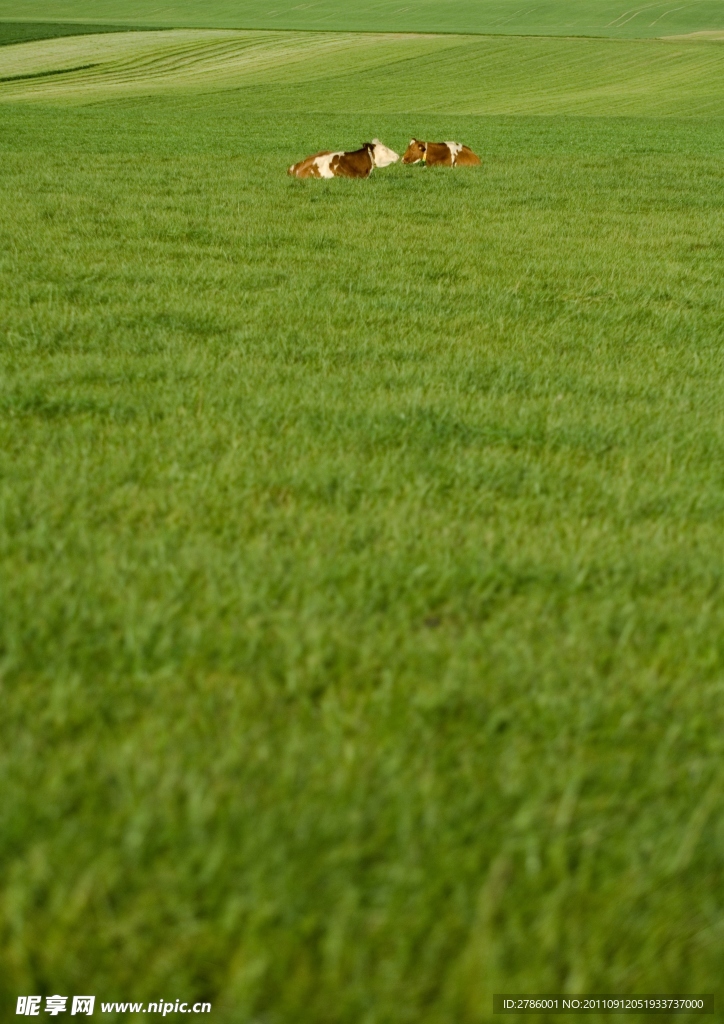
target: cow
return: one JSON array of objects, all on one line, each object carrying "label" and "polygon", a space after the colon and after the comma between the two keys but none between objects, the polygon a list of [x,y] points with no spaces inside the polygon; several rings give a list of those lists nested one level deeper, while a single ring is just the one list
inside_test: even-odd
[{"label": "cow", "polygon": [[323,157],[333,156],[332,151],[320,151],[315,154],[309,156],[290,167],[287,171],[288,175],[303,178],[321,176],[313,173],[313,168],[317,159]]},{"label": "cow", "polygon": [[468,147],[456,142],[445,142],[441,143],[423,142],[413,138],[402,158],[403,164],[413,164],[421,161],[428,166],[433,166],[437,165],[451,167],[481,165],[480,158]]},{"label": "cow", "polygon": [[394,163],[400,159],[399,155],[381,143],[377,138],[369,142],[364,143],[361,149],[352,152],[336,151],[320,151],[291,166],[287,173],[292,176],[300,178],[331,178],[336,177],[367,178],[375,167],[382,168]]}]

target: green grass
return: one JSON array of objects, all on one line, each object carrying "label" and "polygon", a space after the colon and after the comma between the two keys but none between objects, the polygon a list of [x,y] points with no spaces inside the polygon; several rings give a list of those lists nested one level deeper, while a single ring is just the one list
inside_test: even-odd
[{"label": "green grass", "polygon": [[172,0],[159,8],[142,0],[0,0],[0,19],[92,21],[172,27],[253,28],[353,31],[444,32],[511,34],[635,37],[653,37],[675,33],[724,29],[724,9],[720,0],[681,0],[676,4],[661,0],[632,6],[627,0],[546,0],[528,5],[512,0],[363,0],[353,3],[336,0],[317,0],[299,5],[292,0],[212,0],[200,5],[197,0]]},{"label": "green grass", "polygon": [[0,46],[51,38],[123,31],[128,31],[128,26],[101,25],[95,24],[35,22],[20,22],[0,21]]},{"label": "green grass", "polygon": [[[256,72],[243,59],[223,81],[166,78],[163,92],[144,97],[167,41],[134,65],[101,65],[95,83],[66,94],[61,76],[6,84],[2,95],[53,101],[0,105],[0,779],[0,995],[11,1017],[18,993],[95,993],[99,1000],[210,997],[223,1024],[459,1024],[488,1020],[493,991],[720,991],[723,935],[724,441],[722,313],[724,119],[712,115],[720,74],[715,45],[572,44],[410,40],[409,60],[342,39],[337,77],[318,69],[320,39],[306,40],[313,61],[281,64],[267,36],[256,38]],[[457,173],[395,166],[365,181],[297,182],[283,174],[291,161],[321,146],[352,146],[373,135],[401,149],[412,132],[468,142],[484,157],[483,168]],[[565,81],[571,53],[595,54],[608,46],[612,116],[563,116],[588,107],[581,72]],[[617,62],[624,51],[655,69],[658,52],[691,62],[674,87],[625,96]],[[472,90],[488,54],[562,68],[557,92],[546,70],[539,99],[513,68],[487,108],[493,74]],[[12,74],[53,70],[29,44]],[[476,76],[451,76],[447,57],[466,52]],[[98,41],[88,38],[72,59],[92,64]],[[110,102],[104,84],[114,73],[120,85]]]},{"label": "green grass", "polygon": [[719,115],[724,109],[724,46],[717,42],[644,40],[636,41],[458,36],[413,36],[337,33],[250,32],[182,30],[165,32],[143,32],[49,40],[0,52],[0,100],[96,102],[104,98],[163,92],[236,89],[239,110],[359,111],[469,114],[512,113],[620,115]]}]

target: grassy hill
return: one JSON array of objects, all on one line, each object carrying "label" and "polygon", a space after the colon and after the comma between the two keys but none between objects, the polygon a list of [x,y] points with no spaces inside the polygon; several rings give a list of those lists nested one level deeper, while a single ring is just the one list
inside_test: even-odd
[{"label": "grassy hill", "polygon": [[268,33],[184,30],[171,32],[131,33],[49,40],[0,51],[0,100],[97,102],[99,98],[185,90],[236,89],[240,110],[364,111],[467,114],[516,113],[616,115],[718,115],[724,108],[724,45],[705,41],[615,41],[609,40],[442,36],[412,36],[336,33]]},{"label": "grassy hill", "polygon": [[0,19],[103,22],[150,26],[187,27],[350,30],[356,31],[443,32],[551,35],[586,35],[634,38],[707,30],[724,30],[724,9],[720,0],[683,0],[675,4],[659,0],[633,6],[626,0],[548,0],[528,5],[512,0],[360,0],[354,4],[340,0],[316,0],[300,5],[291,0],[210,0],[202,5],[196,0],[171,0],[160,7],[137,0],[0,0]]},{"label": "grassy hill", "polygon": [[[211,999],[220,1024],[477,1024],[490,1019],[492,992],[722,992],[724,575],[723,124],[718,43],[556,39],[416,38],[187,31],[24,42],[0,50],[0,386],[0,1003],[12,1018],[18,993],[96,993],[97,1001]],[[412,133],[467,142],[483,156],[483,167],[456,173],[396,165],[363,181],[299,182],[284,175],[289,162],[323,146],[353,146],[374,135],[400,149]]]},{"label": "grassy hill", "polygon": [[128,26],[89,24],[73,22],[74,23],[42,22],[0,21],[0,46],[8,45],[36,40],[68,36],[83,35],[119,31],[128,31]]}]

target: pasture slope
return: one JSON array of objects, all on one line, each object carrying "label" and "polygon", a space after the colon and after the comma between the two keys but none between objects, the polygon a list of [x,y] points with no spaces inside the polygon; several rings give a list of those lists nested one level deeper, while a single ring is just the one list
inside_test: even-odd
[{"label": "pasture slope", "polygon": [[5,21],[0,21],[0,46],[4,46],[24,42],[68,36],[84,35],[118,31],[128,32],[128,26],[103,25],[82,23],[78,22],[74,23]]},{"label": "pasture slope", "polygon": [[346,111],[475,114],[712,115],[724,111],[724,45],[715,41],[667,40],[639,41],[422,35],[401,38],[394,34],[261,32],[178,30],[128,33],[46,40],[0,50],[0,100],[84,102],[157,92],[235,89],[242,109],[330,112]]},{"label": "pasture slope", "polygon": [[[17,994],[94,993],[102,1001],[211,998],[220,1024],[478,1024],[489,1019],[493,991],[722,992],[724,748],[724,360],[722,44],[697,41],[479,38],[227,31],[230,4],[203,7],[214,32],[137,32],[26,42],[0,50],[0,779],[0,1006],[10,1020]],[[291,161],[319,147],[353,146],[374,135],[400,150],[411,135],[464,140],[483,156],[483,168],[463,174],[395,166],[364,181],[299,182],[283,174]],[[57,0],[52,18],[143,22],[138,4]],[[677,31],[717,28],[705,2],[677,13]],[[441,24],[464,6],[414,5]],[[387,28],[388,4],[368,11],[367,30]],[[469,17],[503,10],[494,3],[466,7]],[[611,6],[565,5],[583,17]],[[349,22],[349,6],[318,6]],[[177,3],[146,15],[200,9]]]},{"label": "pasture slope", "polygon": [[139,26],[356,31],[434,32],[593,36],[605,36],[626,38],[653,37],[680,32],[724,30],[724,8],[720,0],[646,0],[633,6],[629,0],[540,0],[526,5],[518,0],[358,0],[354,4],[335,0],[313,0],[298,5],[294,0],[204,0],[168,0],[161,7],[141,0],[0,0],[0,20],[116,22]]}]

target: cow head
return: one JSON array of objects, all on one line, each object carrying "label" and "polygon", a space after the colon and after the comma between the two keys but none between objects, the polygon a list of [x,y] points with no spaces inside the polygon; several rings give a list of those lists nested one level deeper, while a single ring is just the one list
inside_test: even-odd
[{"label": "cow head", "polygon": [[397,162],[400,158],[398,154],[388,147],[381,143],[379,139],[372,139],[372,149],[371,153],[374,165],[378,168],[383,168]]},{"label": "cow head", "polygon": [[413,164],[425,159],[427,147],[426,143],[413,138],[410,143],[402,159],[403,164]]}]

